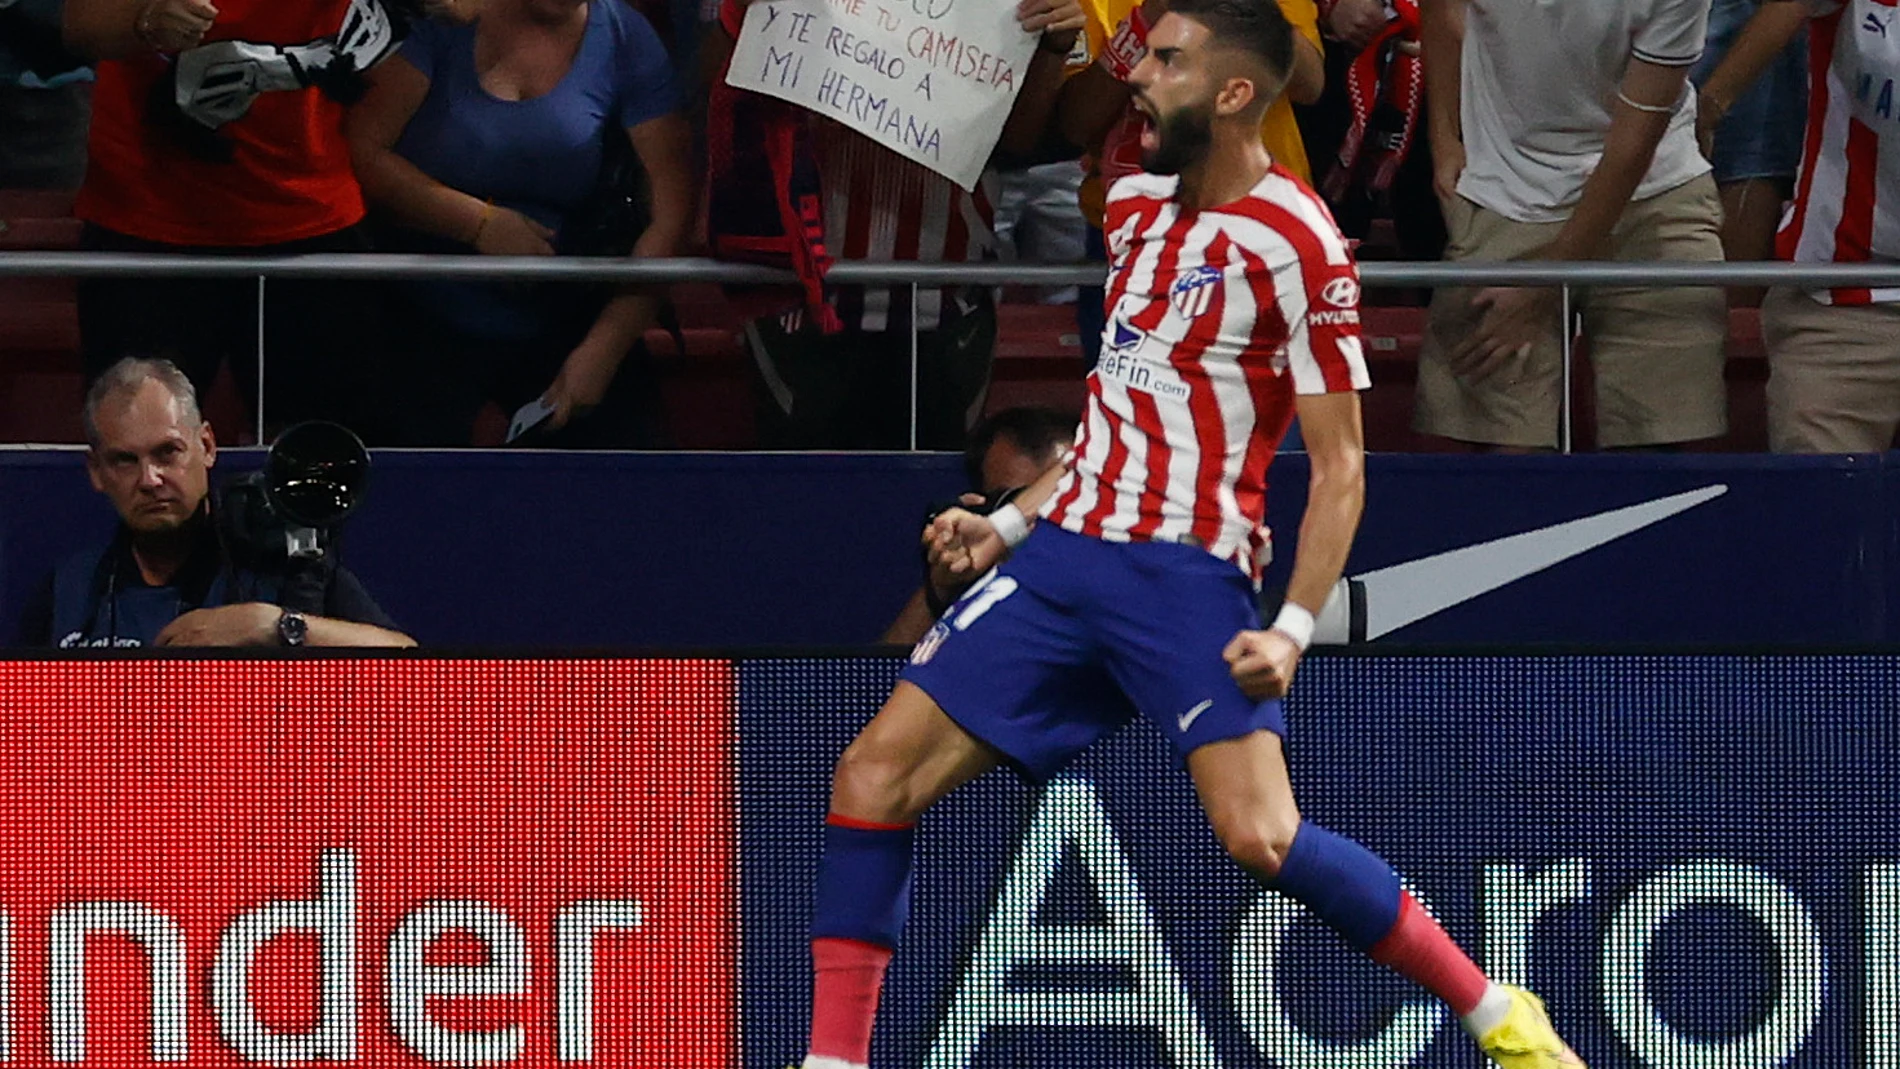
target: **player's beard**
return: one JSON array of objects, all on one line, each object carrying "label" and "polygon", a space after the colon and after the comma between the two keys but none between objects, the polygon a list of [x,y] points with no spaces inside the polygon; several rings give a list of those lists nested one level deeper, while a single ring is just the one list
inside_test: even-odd
[{"label": "player's beard", "polygon": [[1186,106],[1150,120],[1156,145],[1151,149],[1143,149],[1141,164],[1144,170],[1152,174],[1173,175],[1197,164],[1206,157],[1212,138],[1212,105],[1204,107]]}]

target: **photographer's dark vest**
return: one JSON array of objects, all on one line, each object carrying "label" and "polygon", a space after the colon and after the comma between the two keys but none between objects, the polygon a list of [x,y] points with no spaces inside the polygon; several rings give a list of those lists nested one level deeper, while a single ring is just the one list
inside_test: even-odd
[{"label": "photographer's dark vest", "polygon": [[[123,529],[104,547],[69,557],[55,568],[53,579],[52,641],[61,648],[151,647],[160,631],[178,617],[197,608],[216,607],[240,601],[277,601],[280,581],[245,571],[222,568],[215,538],[203,541],[169,586],[146,586],[131,555]],[[243,592],[241,597],[233,597],[232,590]]]}]

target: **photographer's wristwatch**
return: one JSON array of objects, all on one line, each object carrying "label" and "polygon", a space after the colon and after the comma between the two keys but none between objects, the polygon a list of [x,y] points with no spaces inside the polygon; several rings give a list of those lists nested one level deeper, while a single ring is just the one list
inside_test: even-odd
[{"label": "photographer's wristwatch", "polygon": [[277,631],[281,644],[288,647],[301,647],[305,646],[308,630],[308,621],[302,614],[291,611],[283,611],[277,623]]}]

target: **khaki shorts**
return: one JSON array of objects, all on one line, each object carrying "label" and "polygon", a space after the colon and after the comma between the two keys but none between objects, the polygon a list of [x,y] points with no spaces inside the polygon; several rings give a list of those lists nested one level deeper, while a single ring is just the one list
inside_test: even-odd
[{"label": "khaki shorts", "polygon": [[[1572,289],[1572,306],[1580,312],[1596,383],[1597,441],[1601,447],[1642,446],[1717,437],[1726,431],[1726,393],[1722,374],[1728,314],[1723,290],[1715,288],[1596,288]],[[1473,288],[1442,288],[1435,293],[1419,363],[1414,426],[1420,432],[1471,442],[1534,448],[1556,448],[1562,395],[1562,344],[1555,316],[1547,338],[1483,383],[1468,383],[1455,376],[1443,356],[1476,322],[1469,309]],[[1705,175],[1666,193],[1629,204],[1613,233],[1607,257],[1614,260],[1721,262],[1721,207],[1714,182]],[[1447,260],[1498,261],[1524,258],[1552,241],[1563,224],[1520,223],[1459,198],[1446,206]]]},{"label": "khaki shorts", "polygon": [[1779,453],[1837,453],[1886,451],[1900,426],[1900,307],[1890,304],[1835,306],[1823,304],[1797,289],[1770,289],[1762,306],[1762,327],[1770,364],[1767,398],[1770,449]]}]

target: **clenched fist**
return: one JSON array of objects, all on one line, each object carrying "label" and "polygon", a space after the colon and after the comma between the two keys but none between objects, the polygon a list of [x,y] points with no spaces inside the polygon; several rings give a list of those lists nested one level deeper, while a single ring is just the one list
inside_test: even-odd
[{"label": "clenched fist", "polygon": [[1237,633],[1224,650],[1223,655],[1232,676],[1245,695],[1255,701],[1283,696],[1287,693],[1303,652],[1293,638],[1277,630],[1246,630]]}]

